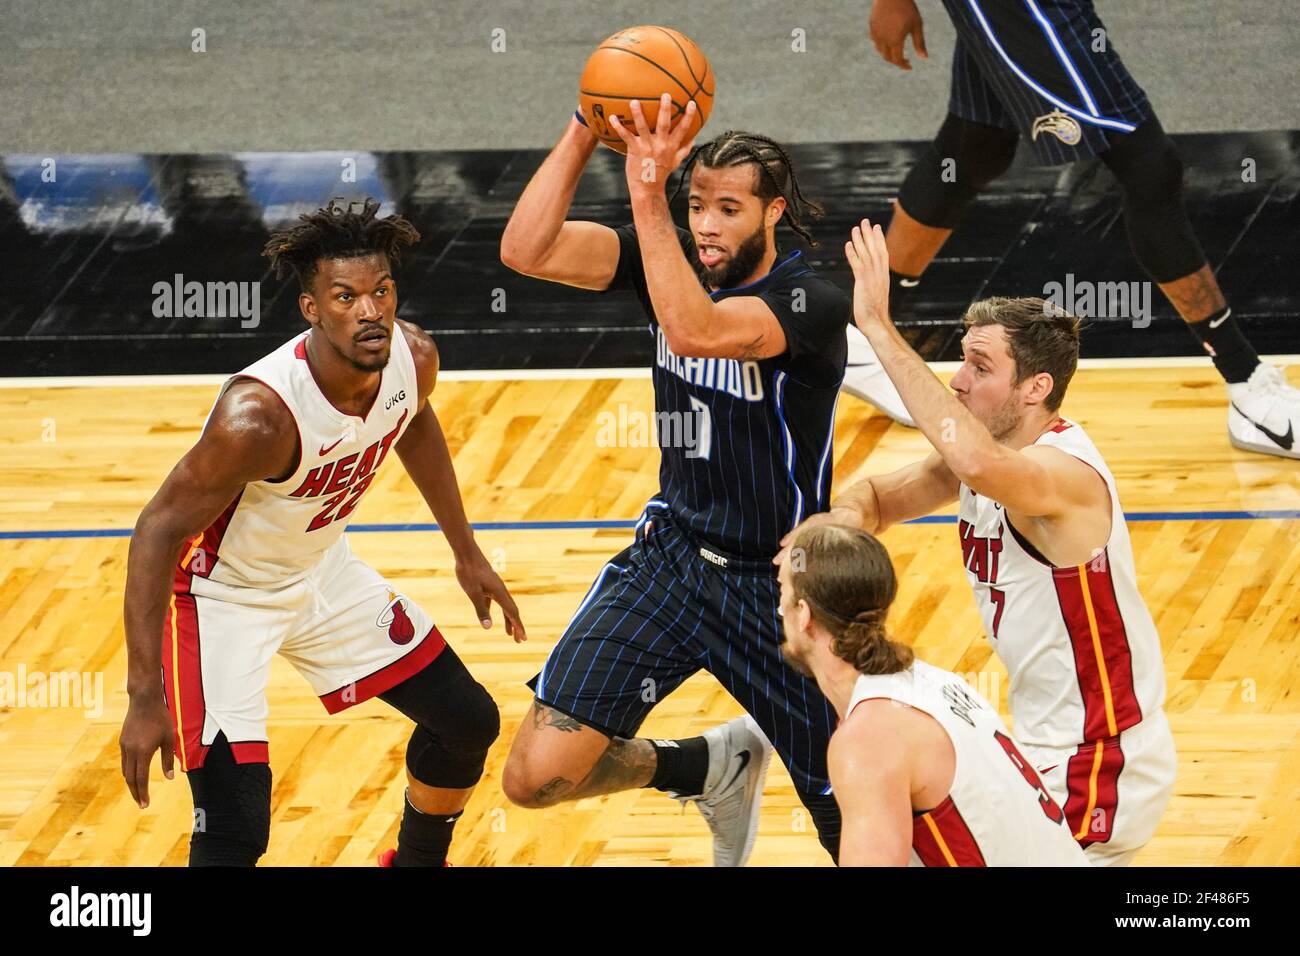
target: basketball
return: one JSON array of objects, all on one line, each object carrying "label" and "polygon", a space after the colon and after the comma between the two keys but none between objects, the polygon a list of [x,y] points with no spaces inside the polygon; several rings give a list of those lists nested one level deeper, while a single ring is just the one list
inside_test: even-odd
[{"label": "basketball", "polygon": [[692,40],[676,30],[658,26],[638,26],[622,30],[605,39],[588,59],[581,75],[579,97],[580,109],[591,130],[601,142],[620,153],[626,153],[626,145],[608,121],[615,114],[625,126],[635,132],[635,124],[630,108],[632,99],[640,100],[647,125],[656,129],[661,94],[668,92],[672,96],[674,120],[684,112],[687,104],[694,98],[697,110],[690,136],[694,137],[707,120],[713,104],[715,81],[708,59]]}]

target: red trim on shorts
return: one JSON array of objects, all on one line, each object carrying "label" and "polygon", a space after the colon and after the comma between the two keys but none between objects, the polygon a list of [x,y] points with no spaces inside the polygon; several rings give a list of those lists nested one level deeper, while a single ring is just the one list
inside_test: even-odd
[{"label": "red trim on shorts", "polygon": [[[1126,763],[1119,736],[1104,740],[1084,742],[1069,759],[1067,771],[1067,797],[1064,807],[1065,818],[1071,833],[1083,849],[1094,843],[1107,843],[1113,833],[1118,800],[1118,779]],[[1101,751],[1099,760],[1097,750],[1100,745]]]},{"label": "red trim on shorts", "polygon": [[230,744],[231,750],[236,764],[257,763],[269,763],[269,747],[266,741],[244,741]]},{"label": "red trim on shorts", "polygon": [[[1142,722],[1142,714],[1135,689],[1131,651],[1110,572],[1108,550],[1097,560],[1074,567],[1053,569],[1052,577],[1074,658],[1076,675],[1084,706],[1083,737],[1085,741],[1104,740]],[[1098,662],[1098,645],[1104,671]],[[1096,644],[1093,635],[1094,623],[1097,631]]]},{"label": "red trim on shorts", "polygon": [[912,846],[923,864],[930,867],[986,867],[986,863],[975,838],[949,794],[936,808],[914,818]]},{"label": "red trim on shorts", "polygon": [[[201,675],[200,643],[196,603],[194,596],[188,593],[175,593],[168,607],[163,629],[162,656],[165,699],[172,721],[176,742],[176,756],[182,771],[202,768],[208,749],[201,743],[206,714]],[[173,630],[173,605],[175,625]]]},{"label": "red trim on shorts", "polygon": [[328,713],[333,714],[365,701],[390,689],[415,674],[437,658],[446,646],[445,640],[434,624],[423,640],[404,656],[373,673],[320,697]]}]

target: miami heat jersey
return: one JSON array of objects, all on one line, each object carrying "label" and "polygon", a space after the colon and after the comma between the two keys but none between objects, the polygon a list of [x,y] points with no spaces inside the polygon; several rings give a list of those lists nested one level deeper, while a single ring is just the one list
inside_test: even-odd
[{"label": "miami heat jersey", "polygon": [[1104,479],[1111,499],[1111,529],[1105,548],[1086,563],[1070,567],[1053,567],[1008,520],[1000,504],[961,485],[959,495],[959,529],[963,562],[991,643],[1010,674],[1009,703],[1017,739],[1034,746],[1069,747],[1113,737],[1163,708],[1165,683],[1159,635],[1139,591],[1130,539],[1113,477],[1094,444],[1077,424],[1062,418],[1035,443],[1055,447],[1086,462]]},{"label": "miami heat jersey", "polygon": [[307,331],[231,377],[256,379],[272,389],[289,409],[297,426],[301,454],[290,476],[280,481],[265,480],[248,483],[210,527],[198,536],[182,556],[177,580],[199,578],[239,587],[279,587],[302,579],[342,535],[352,515],[383,462],[414,418],[419,398],[414,360],[400,326],[394,325],[390,355],[375,401],[365,416],[348,415],[334,407],[320,390],[306,359]]},{"label": "miami heat jersey", "polygon": [[1087,866],[1086,858],[1064,822],[1064,816],[1027,759],[1023,757],[995,709],[957,675],[917,660],[906,670],[890,675],[859,675],[847,712],[865,699],[886,698],[919,710],[936,720],[946,732],[956,755],[954,778],[947,797],[936,808],[914,815],[911,866]]}]

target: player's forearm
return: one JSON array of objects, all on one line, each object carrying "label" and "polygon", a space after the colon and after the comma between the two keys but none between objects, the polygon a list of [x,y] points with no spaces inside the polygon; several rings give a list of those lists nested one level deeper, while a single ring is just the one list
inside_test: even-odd
[{"label": "player's forearm", "polygon": [[523,271],[544,258],[555,242],[568,214],[581,174],[599,142],[585,126],[573,119],[556,145],[530,181],[520,197],[502,236],[500,254],[502,262],[514,269]]},{"label": "player's forearm", "polygon": [[999,448],[986,427],[975,418],[934,374],[891,323],[872,323],[867,330],[867,336],[914,421],[954,474],[969,485],[969,479],[978,474],[985,463],[999,452]]},{"label": "player's forearm", "polygon": [[841,515],[845,523],[874,535],[882,530],[881,526],[877,493],[869,477],[851,485],[831,502],[831,515]]},{"label": "player's forearm", "polygon": [[443,431],[430,406],[425,408],[427,413],[418,415],[396,446],[397,453],[409,475],[429,507],[445,539],[458,558],[476,548],[472,529],[466,516],[449,449]]},{"label": "player's forearm", "polygon": [[127,688],[130,699],[146,699],[162,693],[161,678],[163,631],[170,600],[175,565],[188,541],[188,536],[169,529],[150,519],[146,511],[137,523],[130,543],[124,601],[124,626],[127,649]]},{"label": "player's forearm", "polygon": [[676,227],[671,217],[667,200],[661,189],[632,195],[632,207],[648,290],[657,320],[672,352],[688,358],[699,345],[708,341],[714,306],[682,250]]}]

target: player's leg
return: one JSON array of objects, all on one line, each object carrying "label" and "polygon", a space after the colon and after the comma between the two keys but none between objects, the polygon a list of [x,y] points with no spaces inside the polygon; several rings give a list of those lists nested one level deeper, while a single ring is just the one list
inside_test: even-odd
[{"label": "player's leg", "polygon": [[1115,782],[1116,796],[1115,815],[1109,840],[1085,844],[1085,852],[1091,864],[1099,866],[1126,866],[1155,834],[1173,792],[1177,768],[1177,758],[1174,741],[1166,716],[1162,709],[1120,735],[1119,748],[1123,755],[1123,763]]},{"label": "player's leg", "polygon": [[480,774],[487,750],[498,734],[499,720],[494,702],[450,649],[427,612],[352,553],[345,537],[333,546],[303,583],[310,605],[280,647],[282,655],[305,677],[330,714],[379,696],[416,723],[408,744],[406,764],[408,787],[399,839],[399,865],[443,865],[455,822]]},{"label": "player's leg", "polygon": [[1300,444],[1293,438],[1300,425],[1300,393],[1290,386],[1279,370],[1263,363],[1244,335],[1193,232],[1183,200],[1183,167],[1175,147],[1154,114],[1134,132],[1115,139],[1115,145],[1100,156],[1122,185],[1127,233],[1134,256],[1156,283],[1212,358],[1214,365],[1228,385],[1230,402],[1228,426],[1233,444],[1246,449],[1290,457],[1300,457]]},{"label": "player's leg", "polygon": [[415,723],[406,751],[407,789],[397,848],[391,864],[400,867],[420,866],[443,867],[455,826],[483,772],[488,751],[499,734],[499,713],[490,693],[472,676],[452,647],[446,645],[427,666],[378,696]]},{"label": "player's leg", "polygon": [[219,866],[254,867],[267,848],[269,837],[272,773],[266,760],[239,763],[224,733],[219,733],[207,750],[203,765],[186,772],[194,804],[194,823],[190,846],[189,867]]},{"label": "player's leg", "polygon": [[712,582],[708,597],[711,627],[701,632],[706,654],[706,667],[747,712],[785,764],[824,849],[837,860],[841,825],[839,810],[831,793],[825,753],[836,724],[835,712],[812,679],[799,674],[786,663],[779,652],[783,634],[779,612],[779,584],[767,568],[750,568],[739,572],[710,567],[707,572]]},{"label": "player's leg", "polygon": [[[949,112],[933,141],[926,147],[903,181],[885,236],[890,258],[890,302],[895,318],[905,318],[921,286],[923,274],[962,219],[975,196],[1010,167],[1020,137],[960,38],[954,52]],[[851,324],[847,329],[849,352],[843,390],[872,404],[903,425],[914,427],[914,422],[864,336]]]},{"label": "player's leg", "polygon": [[[163,676],[167,704],[176,730],[177,760],[186,773],[195,806],[190,848],[189,866],[254,866],[268,846],[271,805],[271,772],[268,764],[266,683],[272,655],[296,611],[288,598],[283,608],[256,607],[185,593],[176,595],[164,627]],[[209,590],[221,590],[209,582],[202,583]]]},{"label": "player's leg", "polygon": [[700,666],[682,642],[698,625],[700,610],[675,568],[680,558],[678,543],[659,534],[647,543],[644,517],[633,544],[606,565],[531,685],[536,696],[513,741],[502,780],[506,796],[519,806],[538,808],[595,795],[642,787],[669,789],[690,782],[707,758],[703,741],[654,741],[634,736],[650,710]]}]

